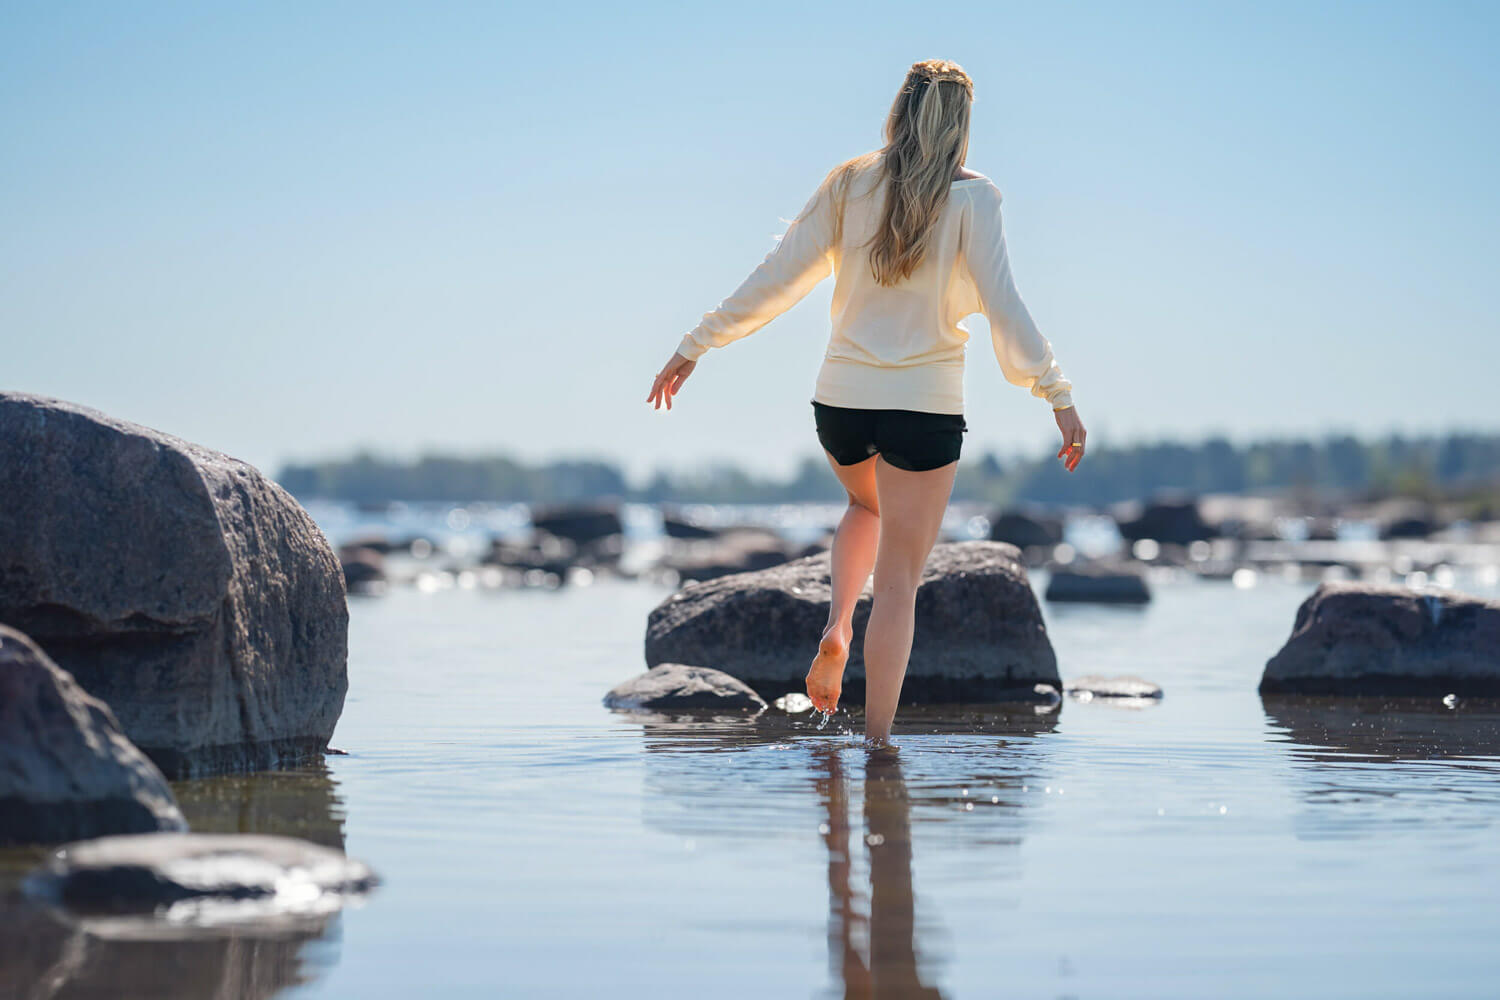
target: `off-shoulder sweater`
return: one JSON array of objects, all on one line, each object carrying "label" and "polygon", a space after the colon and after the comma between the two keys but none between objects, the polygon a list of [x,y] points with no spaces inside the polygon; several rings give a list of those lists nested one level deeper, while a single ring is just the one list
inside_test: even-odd
[{"label": "off-shoulder sweater", "polygon": [[835,246],[831,174],[825,178],[770,252],[733,293],[712,310],[682,339],[677,353],[695,361],[707,351],[751,334],[798,302],[829,273],[837,274],[830,312],[832,330],[812,398],[825,404],[862,409],[901,409],[940,413],[963,413],[963,368],[969,332],[963,318],[982,312],[989,322],[994,351],[1005,379],[1060,408],[1072,405],[1071,387],[1019,295],[1011,272],[1002,225],[1000,190],[984,175],[953,181],[922,260],[909,277],[888,288],[875,281],[865,245],[879,225],[886,191],[877,168],[866,167],[850,180],[840,240]]}]

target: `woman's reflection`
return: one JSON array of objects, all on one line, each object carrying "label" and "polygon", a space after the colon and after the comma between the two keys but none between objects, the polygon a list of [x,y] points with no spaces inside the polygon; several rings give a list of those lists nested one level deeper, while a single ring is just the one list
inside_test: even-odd
[{"label": "woman's reflection", "polygon": [[916,932],[910,827],[910,801],[896,749],[865,750],[863,841],[869,856],[868,915],[861,911],[862,895],[854,885],[848,786],[839,747],[814,747],[814,761],[820,773],[816,784],[825,815],[824,838],[828,854],[828,878],[830,893],[829,942],[831,960],[849,998],[910,997],[941,997],[940,990],[922,983]]}]

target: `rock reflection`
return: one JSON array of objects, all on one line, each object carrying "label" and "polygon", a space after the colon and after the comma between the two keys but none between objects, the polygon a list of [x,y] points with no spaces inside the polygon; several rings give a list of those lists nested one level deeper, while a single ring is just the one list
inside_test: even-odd
[{"label": "rock reflection", "polygon": [[1500,753],[1500,701],[1459,701],[1451,708],[1437,699],[1347,698],[1267,695],[1261,700],[1269,721],[1285,730],[1293,759],[1306,762],[1346,762],[1355,757],[1374,762],[1445,760],[1474,760],[1490,771]]},{"label": "rock reflection", "polygon": [[912,869],[911,804],[897,751],[877,750],[866,752],[862,838],[869,857],[868,913],[861,911],[860,891],[855,888],[849,789],[839,748],[822,746],[812,750],[821,775],[816,784],[825,815],[823,838],[828,852],[830,960],[848,998],[941,997],[941,991],[924,983],[920,963]]},{"label": "rock reflection", "polygon": [[1451,708],[1434,699],[1337,698],[1268,696],[1262,702],[1274,739],[1285,743],[1303,807],[1293,820],[1299,836],[1308,839],[1354,839],[1397,835],[1437,824],[1456,830],[1476,824],[1487,825],[1500,796],[1500,702],[1461,702]]},{"label": "rock reflection", "polygon": [[[222,928],[180,926],[145,917],[83,915],[22,899],[18,887],[21,876],[43,859],[41,850],[0,851],[0,1000],[128,996],[166,999],[211,998],[218,1000],[259,1000],[314,980],[336,961],[339,915],[282,915],[259,923]],[[305,769],[175,782],[172,787],[193,830],[200,832],[241,832],[294,836],[342,850],[344,846],[344,811],[337,787],[327,768],[320,764]]]}]

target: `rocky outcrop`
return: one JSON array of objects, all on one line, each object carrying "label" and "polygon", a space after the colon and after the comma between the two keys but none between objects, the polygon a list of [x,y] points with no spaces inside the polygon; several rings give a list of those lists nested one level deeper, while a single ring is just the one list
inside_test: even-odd
[{"label": "rocky outcrop", "polygon": [[1353,583],[1324,583],[1299,608],[1291,637],[1265,667],[1259,690],[1264,694],[1291,693],[1338,695],[1500,696],[1500,603],[1449,592],[1420,593],[1400,587]]},{"label": "rocky outcrop", "polygon": [[1054,602],[1072,602],[1126,604],[1140,604],[1150,602],[1150,593],[1142,574],[1136,569],[1128,566],[1105,564],[1080,564],[1055,567],[1051,570],[1045,594],[1046,600]]},{"label": "rocky outcrop", "polygon": [[291,837],[241,834],[160,833],[108,837],[68,844],[58,849],[25,884],[27,895],[82,910],[143,911],[194,899],[257,901],[256,918],[273,911],[327,912],[337,908],[343,897],[368,891],[378,883],[369,867],[334,850]]},{"label": "rocky outcrop", "polygon": [[171,777],[295,764],[321,753],[342,709],[347,685],[347,609],[342,568],[320,530],[288,494],[243,462],[185,441],[65,402],[15,393],[0,393],[0,621],[24,630],[89,692],[109,704],[129,737]]},{"label": "rocky outcrop", "polygon": [[991,540],[1009,543],[1021,548],[1053,546],[1063,541],[1064,527],[1062,520],[1052,516],[1012,509],[997,513],[992,517],[989,535]]},{"label": "rocky outcrop", "polygon": [[[1036,684],[1061,688],[1054,655],[1038,605],[1014,545],[974,540],[934,546],[916,596],[916,633],[902,693],[902,703],[1037,700]],[[658,606],[649,617],[645,648],[648,665],[672,662],[710,665],[742,680],[767,699],[803,689],[805,674],[826,623],[829,606],[829,557],[825,554],[796,560],[774,568],[688,585]],[[871,604],[868,589],[857,605],[854,619],[855,637],[843,689],[845,699],[861,700],[864,686],[862,637]]]},{"label": "rocky outcrop", "polygon": [[781,537],[769,529],[753,527],[732,527],[705,539],[670,539],[657,568],[674,571],[681,582],[705,581],[733,574],[765,569],[787,563],[792,557],[787,545]]},{"label": "rocky outcrop", "polygon": [[0,625],[0,844],[49,843],[119,833],[186,830],[186,823],[162,774],[127,738],[107,705],[86,693],[23,634]]},{"label": "rocky outcrop", "polygon": [[1151,539],[1161,543],[1187,545],[1194,541],[1214,538],[1217,532],[1205,522],[1195,501],[1188,499],[1163,499],[1153,500],[1142,508],[1138,516],[1121,519],[1118,524],[1122,536],[1128,541]]},{"label": "rocky outcrop", "polygon": [[605,707],[617,709],[741,709],[757,710],[767,708],[766,703],[754,690],[730,675],[710,668],[670,663],[657,665],[646,672],[616,686],[604,698]]}]

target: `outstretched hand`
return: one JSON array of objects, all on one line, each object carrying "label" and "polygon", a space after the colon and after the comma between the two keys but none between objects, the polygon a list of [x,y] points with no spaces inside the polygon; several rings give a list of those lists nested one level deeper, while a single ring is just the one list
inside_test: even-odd
[{"label": "outstretched hand", "polygon": [[654,408],[659,410],[664,402],[669,411],[672,407],[672,400],[690,374],[695,370],[696,362],[674,352],[671,358],[656,376],[646,401],[654,403]]},{"label": "outstretched hand", "polygon": [[1086,430],[1078,415],[1076,407],[1055,410],[1054,415],[1059,429],[1062,435],[1062,445],[1056,457],[1064,460],[1064,466],[1070,472],[1074,471],[1083,458],[1086,439]]}]

